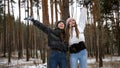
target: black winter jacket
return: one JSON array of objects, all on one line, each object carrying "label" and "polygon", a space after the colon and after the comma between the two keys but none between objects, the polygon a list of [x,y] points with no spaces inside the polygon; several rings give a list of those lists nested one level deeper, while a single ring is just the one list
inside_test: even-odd
[{"label": "black winter jacket", "polygon": [[61,29],[55,28],[57,29],[52,29],[46,26],[40,22],[36,20],[32,20],[33,24],[36,26],[45,33],[47,34],[48,38],[48,46],[52,49],[58,49],[58,50],[63,52],[67,52],[67,45],[65,45],[65,44],[60,38]]}]

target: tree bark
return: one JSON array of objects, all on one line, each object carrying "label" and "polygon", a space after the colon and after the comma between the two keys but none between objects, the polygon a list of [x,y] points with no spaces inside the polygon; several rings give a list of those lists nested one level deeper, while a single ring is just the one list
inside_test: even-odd
[{"label": "tree bark", "polygon": [[[49,21],[48,8],[48,0],[42,0],[42,7],[43,19],[43,24],[47,25],[45,26],[51,26],[49,25]],[[47,54],[47,60],[49,55],[49,50],[47,44],[48,46],[47,42],[47,38],[45,36],[47,35],[44,34],[43,36],[44,40],[43,38],[44,43],[41,45],[45,45],[43,47],[43,54],[44,58],[43,59],[43,63],[45,63],[46,56],[45,58],[46,52]],[[47,53],[46,51],[47,49]]]}]

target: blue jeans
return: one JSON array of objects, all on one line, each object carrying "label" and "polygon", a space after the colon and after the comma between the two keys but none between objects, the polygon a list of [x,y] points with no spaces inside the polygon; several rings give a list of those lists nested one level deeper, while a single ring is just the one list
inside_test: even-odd
[{"label": "blue jeans", "polygon": [[51,68],[59,68],[57,67],[62,68],[67,68],[67,62],[66,53],[61,52],[59,51],[51,50],[50,56],[48,62],[48,67]]},{"label": "blue jeans", "polygon": [[80,68],[87,68],[87,50],[85,49],[83,50],[79,51],[81,52],[75,53],[70,54],[70,68],[78,68],[78,60],[80,64]]}]

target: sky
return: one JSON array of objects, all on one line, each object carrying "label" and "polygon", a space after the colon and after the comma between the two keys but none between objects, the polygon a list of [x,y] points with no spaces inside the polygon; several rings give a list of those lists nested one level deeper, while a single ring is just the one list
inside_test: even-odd
[{"label": "sky", "polygon": [[[77,20],[77,22],[79,22],[79,16],[80,16],[80,8],[82,8],[83,6],[80,6],[77,4],[76,0],[73,0],[74,1],[74,4],[72,6],[70,6],[70,8],[69,8],[70,10],[69,11],[70,11],[70,17],[74,17]],[[17,18],[19,16],[18,0],[15,0],[16,1],[16,4],[14,4],[14,14],[15,14],[15,18]],[[24,8],[21,8],[21,20],[24,21],[24,18],[25,18],[25,9]],[[34,10],[33,9],[34,17],[35,19],[37,19],[37,13],[36,13],[36,8],[35,7],[33,7]],[[39,9],[39,12],[40,12],[40,21],[42,21],[42,10],[41,9]],[[48,3],[48,10],[50,10],[49,6],[50,7],[50,3]],[[49,18],[51,17],[51,14],[50,11],[49,11]],[[58,14],[58,16],[61,16]],[[49,2],[50,0],[47,1]],[[49,20],[51,20],[50,18]],[[59,20],[60,18],[58,19]],[[78,6],[79,6],[79,7]],[[59,8],[58,8],[59,9]],[[74,10],[73,9],[74,9]],[[54,12],[55,13],[55,12]],[[55,14],[54,14],[55,15]],[[55,16],[54,16],[55,17]],[[55,22],[55,21],[54,22]]]},{"label": "sky", "polygon": [[[15,17],[16,19],[19,15],[19,11],[18,4],[18,0],[14,0],[16,1],[16,4],[14,4],[14,11]],[[21,19],[23,22],[26,15],[25,14],[25,8],[21,8]],[[34,18],[37,19],[36,10],[35,6],[34,8],[33,6],[34,11],[33,9],[34,14]],[[40,11],[40,16],[41,14],[41,9]],[[27,13],[26,12],[26,14],[27,14]]]}]

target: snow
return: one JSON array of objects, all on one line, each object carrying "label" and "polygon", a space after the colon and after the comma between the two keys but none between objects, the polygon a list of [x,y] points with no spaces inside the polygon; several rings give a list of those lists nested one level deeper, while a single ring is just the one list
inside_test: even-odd
[{"label": "snow", "polygon": [[[105,62],[108,62],[113,61],[111,62],[119,61],[120,63],[120,57],[115,56],[113,57],[107,57],[103,58],[104,63]],[[94,64],[96,61],[96,59],[94,58],[90,58],[87,60],[88,64]]]},{"label": "snow", "polygon": [[[26,61],[26,59],[19,59],[21,60],[16,59],[12,59],[10,64],[8,64],[8,59],[6,58],[0,58],[0,68],[2,67],[3,68],[3,66],[11,68],[17,68],[15,67],[20,68],[47,68],[47,63],[43,63],[45,64],[41,63],[40,59],[30,59],[30,61]],[[111,62],[109,61],[116,62],[120,62],[120,57],[115,56],[113,57],[106,57],[102,60],[105,62]],[[88,61],[88,65],[91,64],[95,64],[96,62],[95,58],[88,58],[87,63]],[[38,61],[39,61],[39,62],[38,63]]]},{"label": "snow", "polygon": [[[19,59],[21,60],[16,59],[12,59],[11,61],[12,62],[8,64],[8,59],[6,58],[0,58],[0,66],[4,66],[11,68],[17,68],[15,67],[19,68],[17,67],[24,68],[47,68],[47,63],[41,64],[40,60],[41,61],[42,60],[36,59],[31,59],[28,61],[25,60],[27,59]],[[0,67],[0,68],[1,68],[2,67]]]}]

